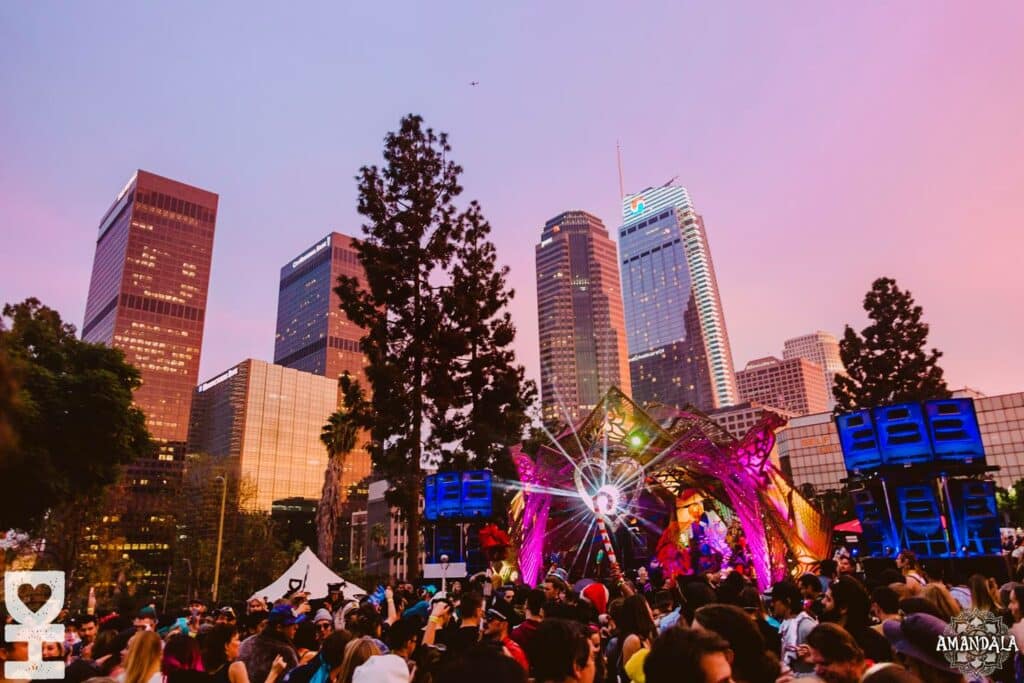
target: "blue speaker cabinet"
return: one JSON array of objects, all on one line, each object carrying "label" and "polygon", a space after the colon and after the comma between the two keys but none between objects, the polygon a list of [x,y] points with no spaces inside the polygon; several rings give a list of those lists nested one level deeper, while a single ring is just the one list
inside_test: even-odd
[{"label": "blue speaker cabinet", "polygon": [[972,399],[944,399],[928,401],[924,404],[932,446],[936,457],[939,461],[969,463],[977,461],[984,462],[985,452]]},{"label": "blue speaker cabinet", "polygon": [[879,448],[875,427],[869,410],[861,410],[836,416],[836,425],[845,462],[846,470],[851,471],[866,472],[878,468],[882,463],[881,452]]},{"label": "blue speaker cabinet", "polygon": [[438,518],[437,493],[437,482],[436,484],[437,475],[428,475],[425,480],[424,501],[424,519],[435,522]]},{"label": "blue speaker cabinet", "polygon": [[461,473],[455,472],[445,472],[436,475],[438,517],[442,519],[448,519],[460,517],[462,512],[461,499],[462,490]]},{"label": "blue speaker cabinet", "polygon": [[462,473],[462,516],[469,519],[491,517],[493,510],[492,479],[491,472],[484,470]]},{"label": "blue speaker cabinet", "polygon": [[886,555],[886,548],[891,553],[897,546],[896,540],[891,537],[892,529],[885,504],[881,499],[881,487],[876,484],[871,487],[851,492],[857,517],[861,524],[862,530],[862,541],[868,555],[879,557]]},{"label": "blue speaker cabinet", "polygon": [[966,480],[954,480],[949,482],[950,495],[956,523],[958,527],[960,543],[966,546],[969,553],[976,555],[997,555],[1001,553],[999,519],[996,504],[994,483],[990,481]]},{"label": "blue speaker cabinet", "polygon": [[951,551],[935,491],[934,484],[900,486],[895,489],[900,514],[903,537],[903,547],[908,548],[921,556],[930,556],[945,555]]},{"label": "blue speaker cabinet", "polygon": [[889,406],[877,407],[872,410],[883,461],[886,465],[908,465],[929,462],[933,459],[930,440],[925,424],[922,405],[914,403],[906,403]]}]

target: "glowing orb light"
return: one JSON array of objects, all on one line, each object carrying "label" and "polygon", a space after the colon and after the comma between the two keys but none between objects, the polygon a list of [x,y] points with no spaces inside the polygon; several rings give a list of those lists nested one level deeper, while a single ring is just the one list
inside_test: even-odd
[{"label": "glowing orb light", "polygon": [[618,490],[614,485],[606,484],[598,489],[593,496],[594,507],[599,514],[606,515],[612,514],[618,507],[620,495]]}]

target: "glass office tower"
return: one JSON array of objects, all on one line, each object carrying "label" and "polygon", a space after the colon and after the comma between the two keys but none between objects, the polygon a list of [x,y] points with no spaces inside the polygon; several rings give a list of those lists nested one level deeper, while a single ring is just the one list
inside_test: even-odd
[{"label": "glass office tower", "polygon": [[702,217],[696,213],[685,188],[667,185],[625,197],[623,201],[623,223],[619,230],[620,259],[633,398],[640,403],[657,402],[682,408],[688,404],[703,410],[711,410],[736,403],[737,397],[732,359],[722,306]]}]

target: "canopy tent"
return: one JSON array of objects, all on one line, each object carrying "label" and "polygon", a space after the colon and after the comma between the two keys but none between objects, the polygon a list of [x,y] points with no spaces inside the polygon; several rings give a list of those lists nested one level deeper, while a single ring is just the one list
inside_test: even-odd
[{"label": "canopy tent", "polygon": [[302,590],[308,592],[310,599],[322,599],[328,596],[328,584],[340,584],[343,598],[353,600],[367,594],[363,589],[346,581],[324,565],[308,546],[288,570],[283,573],[277,580],[264,588],[255,592],[249,599],[264,599],[274,601],[292,592]]}]

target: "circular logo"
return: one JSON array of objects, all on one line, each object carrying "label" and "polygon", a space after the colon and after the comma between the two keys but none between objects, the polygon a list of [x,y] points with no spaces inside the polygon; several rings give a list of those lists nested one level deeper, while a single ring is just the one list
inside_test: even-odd
[{"label": "circular logo", "polygon": [[964,611],[953,617],[944,634],[940,636],[936,647],[937,651],[942,653],[951,666],[966,676],[988,676],[1000,669],[1012,653],[1017,652],[1016,640],[1008,632],[1007,628],[1001,618],[991,612],[971,609]]}]

